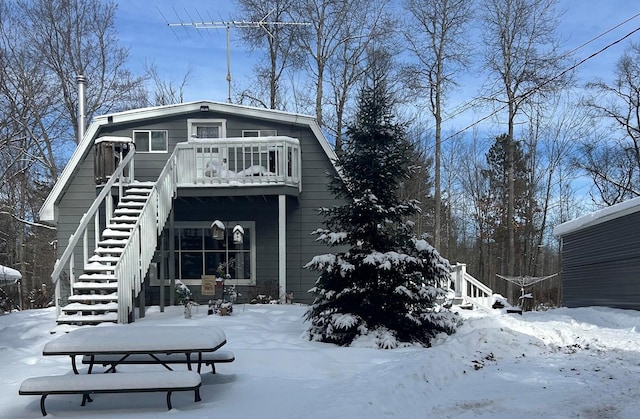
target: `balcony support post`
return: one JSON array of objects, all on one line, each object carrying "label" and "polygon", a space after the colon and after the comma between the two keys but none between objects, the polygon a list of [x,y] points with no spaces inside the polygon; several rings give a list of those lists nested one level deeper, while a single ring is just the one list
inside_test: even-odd
[{"label": "balcony support post", "polygon": [[278,198],[279,218],[278,227],[278,261],[279,289],[279,299],[281,303],[284,303],[287,290],[286,281],[287,276],[286,273],[286,195],[279,195]]}]

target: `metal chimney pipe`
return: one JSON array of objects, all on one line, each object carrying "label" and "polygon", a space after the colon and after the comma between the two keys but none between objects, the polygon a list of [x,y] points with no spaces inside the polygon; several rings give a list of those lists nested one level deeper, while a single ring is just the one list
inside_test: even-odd
[{"label": "metal chimney pipe", "polygon": [[82,75],[77,75],[78,93],[78,106],[77,113],[78,111],[77,120],[77,134],[78,136],[77,141],[78,145],[82,140],[84,136],[85,126],[85,88],[86,78]]}]

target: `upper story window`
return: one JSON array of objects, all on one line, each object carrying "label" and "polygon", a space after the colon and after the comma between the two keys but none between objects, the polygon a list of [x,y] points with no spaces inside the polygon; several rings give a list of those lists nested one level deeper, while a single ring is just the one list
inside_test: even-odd
[{"label": "upper story window", "polygon": [[136,152],[151,153],[166,153],[168,150],[168,132],[165,130],[133,130],[133,137],[136,149]]},{"label": "upper story window", "polygon": [[197,139],[205,139],[226,138],[226,121],[219,119],[187,119],[188,129],[188,140]]},{"label": "upper story window", "polygon": [[277,131],[275,130],[243,130],[242,132],[242,136],[245,137],[262,137],[273,136],[277,136]]}]

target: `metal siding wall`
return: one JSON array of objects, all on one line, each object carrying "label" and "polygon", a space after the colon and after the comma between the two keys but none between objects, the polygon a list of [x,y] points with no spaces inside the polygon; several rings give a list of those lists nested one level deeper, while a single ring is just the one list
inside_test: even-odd
[{"label": "metal siding wall", "polygon": [[563,237],[562,261],[563,265],[563,304],[569,307],[590,306],[606,306],[610,307],[640,309],[640,211],[610,221],[569,234]]}]

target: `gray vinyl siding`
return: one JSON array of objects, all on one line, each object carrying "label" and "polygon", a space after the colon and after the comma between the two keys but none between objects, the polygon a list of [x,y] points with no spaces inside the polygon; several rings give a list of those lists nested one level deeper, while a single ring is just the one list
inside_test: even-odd
[{"label": "gray vinyl siding", "polygon": [[563,304],[569,307],[592,306],[602,306],[640,310],[640,212],[636,212],[606,222],[567,234],[562,239],[563,289]]},{"label": "gray vinyl siding", "polygon": [[[291,124],[264,121],[212,112],[203,113],[194,112],[171,117],[118,125],[102,127],[99,136],[108,135],[132,137],[134,130],[168,130],[168,153],[140,153],[136,155],[135,164],[135,175],[137,179],[144,181],[152,181],[157,178],[175,147],[179,143],[187,141],[188,130],[187,119],[226,119],[226,137],[242,137],[242,130],[267,129],[276,129],[279,136],[289,136],[300,140],[302,149],[303,169],[308,158],[311,168],[323,165],[315,162],[318,160],[328,160],[309,128]],[[315,178],[315,173],[310,173],[306,177]],[[318,151],[323,155],[318,155]]]},{"label": "gray vinyl siding", "polygon": [[[328,178],[327,173],[335,174],[335,169],[310,128],[306,125],[284,123],[213,112],[192,112],[168,117],[102,126],[96,137],[107,135],[133,137],[133,130],[168,130],[168,151],[164,153],[137,153],[135,160],[135,179],[143,181],[155,181],[178,143],[187,141],[187,119],[226,119],[226,137],[242,137],[242,130],[277,130],[277,135],[294,137],[300,141],[302,165],[302,192],[298,194],[286,189],[248,188],[240,190],[220,188],[183,189],[174,202],[175,222],[193,221],[200,222],[218,219],[256,221],[256,288],[244,290],[245,294],[258,291],[264,284],[278,282],[278,194],[287,194],[286,260],[287,272],[287,292],[294,292],[294,302],[311,303],[312,297],[307,291],[314,285],[318,273],[303,268],[314,256],[333,251],[317,241],[311,232],[322,226],[323,219],[318,213],[318,208],[333,205],[337,202],[327,189]],[[75,230],[82,215],[91,204],[96,195],[93,174],[93,149],[60,202],[59,237],[67,237]],[[148,290],[155,298],[157,290]],[[159,303],[152,299],[151,304]]]},{"label": "gray vinyl siding", "polygon": [[[59,258],[66,249],[72,234],[74,234],[84,213],[88,211],[96,196],[96,188],[94,178],[94,166],[93,153],[89,153],[85,160],[81,163],[78,171],[71,181],[69,187],[63,194],[57,209],[58,213],[58,222],[56,228],[57,237],[58,241],[57,246],[57,257]],[[82,274],[83,266],[83,242],[81,237],[80,240],[74,251],[75,265],[74,271],[76,276]],[[90,245],[94,243],[94,232],[93,228],[88,228],[88,237]],[[70,275],[67,264],[64,268],[63,275]],[[65,291],[68,286],[68,282],[63,279],[62,286]],[[66,298],[66,292],[63,292],[63,298]]]}]

